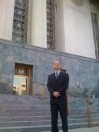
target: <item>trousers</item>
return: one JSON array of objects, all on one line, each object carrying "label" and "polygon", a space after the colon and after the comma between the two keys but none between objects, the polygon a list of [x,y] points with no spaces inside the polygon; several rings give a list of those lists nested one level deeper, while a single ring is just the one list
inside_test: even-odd
[{"label": "trousers", "polygon": [[67,108],[65,104],[64,106],[61,102],[61,104],[50,104],[51,112],[51,132],[59,132],[58,127],[58,111],[59,113],[61,118],[62,124],[62,128],[63,132],[67,132],[68,131],[68,127],[67,116]]}]

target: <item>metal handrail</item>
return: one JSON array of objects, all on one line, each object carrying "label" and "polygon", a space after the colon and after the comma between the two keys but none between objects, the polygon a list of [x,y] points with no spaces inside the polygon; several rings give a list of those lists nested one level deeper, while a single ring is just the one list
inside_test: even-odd
[{"label": "metal handrail", "polygon": [[68,92],[66,93],[76,97],[81,98],[87,100],[91,100],[88,98],[86,98],[75,94],[70,92]]},{"label": "metal handrail", "polygon": [[[92,100],[88,98],[83,97],[72,93],[70,92],[66,92],[67,98],[67,111],[69,116],[70,112],[70,96],[72,96],[86,100],[87,109],[88,121],[88,127],[91,127],[92,125],[91,111]],[[33,90],[32,94],[35,95],[36,93],[36,84],[35,86],[36,83],[41,85],[41,98],[43,101],[44,97],[44,87],[48,85],[45,84],[36,82],[33,82]]]},{"label": "metal handrail", "polygon": [[70,95],[80,98],[86,100],[87,109],[88,121],[88,127],[91,127],[92,126],[92,122],[91,111],[92,100],[88,98],[83,97],[69,92],[65,93],[67,94],[67,110],[69,115],[70,113]]}]

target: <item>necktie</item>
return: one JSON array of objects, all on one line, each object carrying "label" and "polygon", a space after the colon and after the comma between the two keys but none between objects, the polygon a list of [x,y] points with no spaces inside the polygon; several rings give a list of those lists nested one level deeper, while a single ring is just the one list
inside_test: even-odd
[{"label": "necktie", "polygon": [[58,76],[58,72],[55,73],[56,78],[56,80]]}]

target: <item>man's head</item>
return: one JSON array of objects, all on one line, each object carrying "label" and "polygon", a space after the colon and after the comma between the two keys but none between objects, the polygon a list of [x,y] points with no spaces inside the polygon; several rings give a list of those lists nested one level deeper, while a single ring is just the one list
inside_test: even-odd
[{"label": "man's head", "polygon": [[60,62],[57,60],[55,60],[53,66],[53,67],[55,71],[59,71],[60,69]]}]

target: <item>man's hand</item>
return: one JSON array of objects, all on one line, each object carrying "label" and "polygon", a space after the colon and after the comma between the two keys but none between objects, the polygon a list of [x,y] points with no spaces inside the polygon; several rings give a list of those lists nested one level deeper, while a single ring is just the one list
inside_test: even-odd
[{"label": "man's hand", "polygon": [[55,92],[54,91],[53,96],[58,97],[60,96],[60,93],[59,92]]}]

